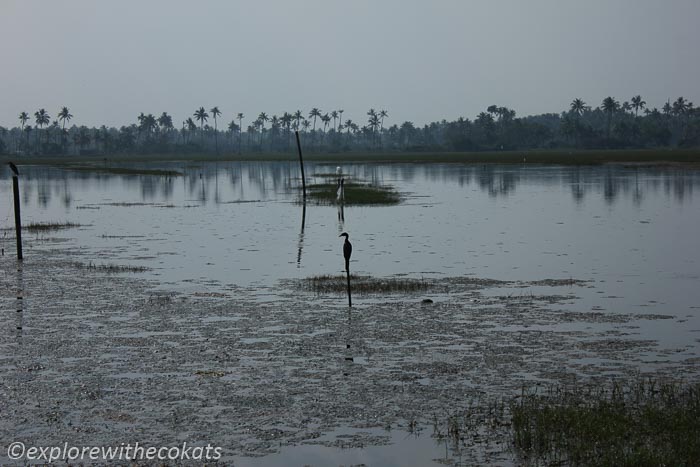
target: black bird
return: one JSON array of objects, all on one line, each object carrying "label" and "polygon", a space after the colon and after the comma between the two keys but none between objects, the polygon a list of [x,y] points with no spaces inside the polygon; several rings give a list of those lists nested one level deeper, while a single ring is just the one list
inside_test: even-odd
[{"label": "black bird", "polygon": [[344,232],[339,235],[339,237],[345,237],[343,248],[343,253],[345,261],[345,269],[349,274],[349,262],[351,257],[352,251],[352,244],[348,241],[349,235]]},{"label": "black bird", "polygon": [[8,162],[8,164],[15,175],[19,175],[17,166],[13,163],[12,162]]}]

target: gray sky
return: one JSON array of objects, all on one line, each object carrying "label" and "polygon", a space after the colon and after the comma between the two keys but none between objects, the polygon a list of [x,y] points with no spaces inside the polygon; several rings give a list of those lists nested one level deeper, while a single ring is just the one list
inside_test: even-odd
[{"label": "gray sky", "polygon": [[492,103],[513,108],[520,115],[563,111],[576,96],[595,107],[609,94],[622,102],[640,93],[650,106],[661,107],[667,99],[683,96],[700,106],[700,1],[696,0],[261,0],[156,0],[68,0],[62,1],[0,0],[0,126],[17,126],[19,112],[45,108],[54,118],[61,106],[68,106],[74,116],[71,124],[119,126],[135,122],[139,112],[158,114],[168,111],[177,127],[199,107],[220,107],[222,127],[242,111],[246,126],[262,111],[270,115],[317,107],[326,112],[343,108],[344,116],[364,125],[369,107],[390,112],[384,126],[409,120],[417,124],[443,119],[472,118]]}]

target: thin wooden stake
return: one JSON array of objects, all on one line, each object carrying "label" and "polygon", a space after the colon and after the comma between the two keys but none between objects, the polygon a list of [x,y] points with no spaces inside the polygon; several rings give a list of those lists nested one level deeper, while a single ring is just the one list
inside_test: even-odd
[{"label": "thin wooden stake", "polygon": [[298,131],[295,131],[296,140],[297,144],[300,164],[301,170],[301,174],[303,191],[303,195],[304,201],[306,198],[306,192],[305,179],[304,166],[301,146],[300,142],[299,133]]},{"label": "thin wooden stake", "polygon": [[13,172],[13,187],[14,207],[15,221],[16,233],[17,255],[18,260],[21,261],[23,260],[22,246],[21,229],[20,202],[19,188],[18,181],[18,170],[14,164],[10,163],[10,166]]}]

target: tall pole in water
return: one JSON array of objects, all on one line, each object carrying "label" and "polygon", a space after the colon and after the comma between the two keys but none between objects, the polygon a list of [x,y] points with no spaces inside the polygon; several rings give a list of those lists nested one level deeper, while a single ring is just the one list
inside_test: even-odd
[{"label": "tall pole in water", "polygon": [[304,202],[306,199],[306,190],[305,181],[304,166],[301,146],[300,142],[299,133],[298,131],[295,131],[296,140],[297,144],[300,164],[301,169],[301,173],[303,192],[303,196]]},{"label": "tall pole in water", "polygon": [[15,220],[17,252],[17,257],[19,261],[23,260],[22,248],[21,229],[20,204],[20,199],[18,181],[18,170],[15,164],[11,162],[8,163],[13,173],[13,186],[14,208]]}]

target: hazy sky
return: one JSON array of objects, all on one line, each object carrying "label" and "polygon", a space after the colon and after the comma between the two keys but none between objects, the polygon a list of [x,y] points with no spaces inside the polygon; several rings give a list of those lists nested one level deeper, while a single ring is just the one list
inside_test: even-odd
[{"label": "hazy sky", "polygon": [[640,93],[650,106],[661,107],[667,99],[683,96],[700,106],[700,0],[247,0],[209,1],[151,0],[0,0],[0,126],[18,125],[17,114],[45,108],[54,118],[61,106],[68,106],[75,117],[70,124],[119,126],[135,122],[139,113],[171,113],[177,127],[198,108],[218,106],[223,113],[221,127],[242,111],[246,126],[262,111],[270,115],[317,107],[326,112],[343,108],[343,117],[365,124],[369,107],[390,112],[384,126],[409,120],[419,125],[440,119],[472,118],[492,103],[513,108],[520,115],[563,111],[576,96],[595,107],[609,94],[622,102]]}]

